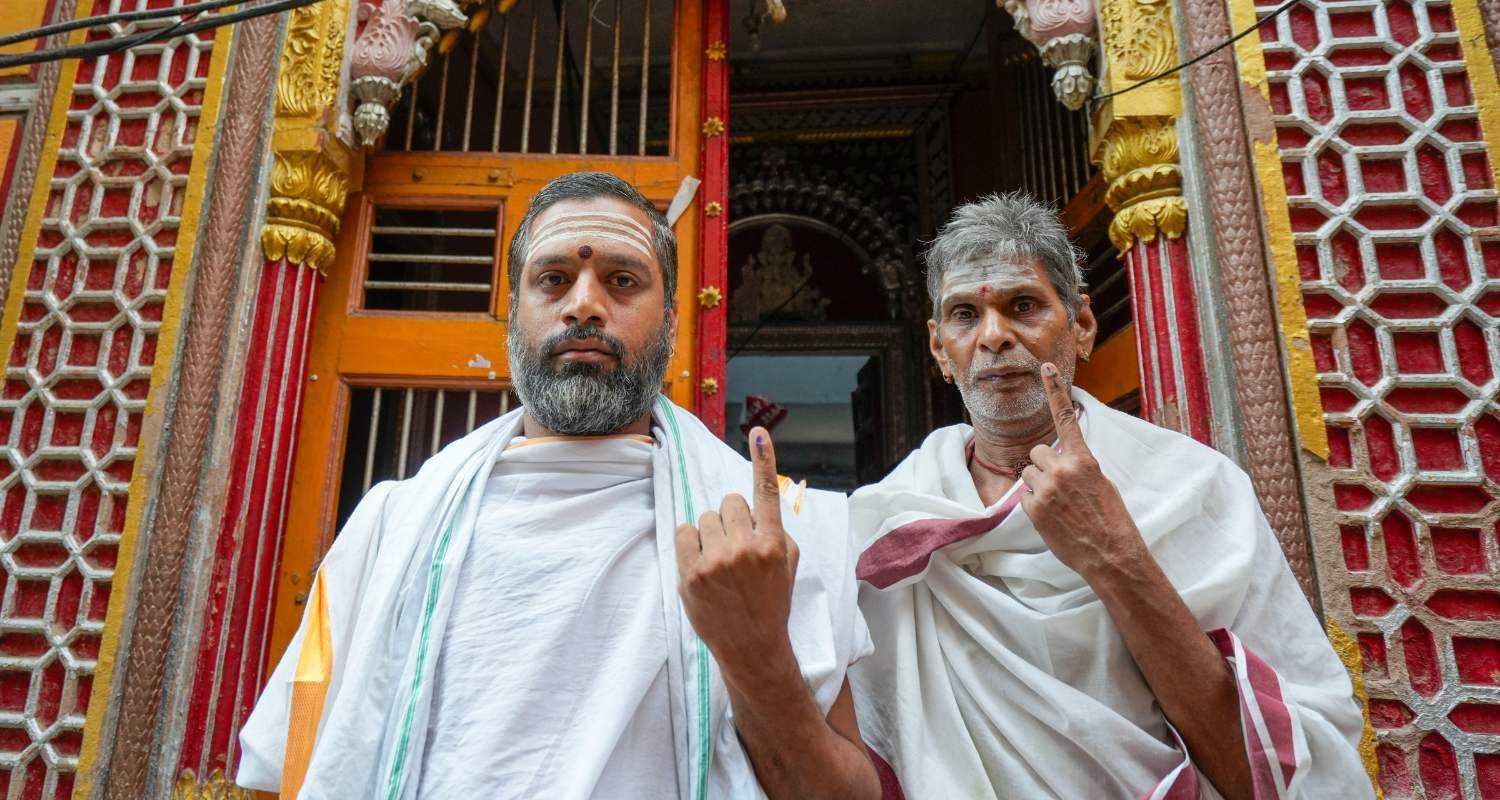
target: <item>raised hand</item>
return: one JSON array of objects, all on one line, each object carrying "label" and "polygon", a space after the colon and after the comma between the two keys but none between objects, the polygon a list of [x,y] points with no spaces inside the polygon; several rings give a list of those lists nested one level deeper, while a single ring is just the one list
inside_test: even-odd
[{"label": "raised hand", "polygon": [[770,435],[759,426],[750,432],[754,476],[753,511],[740,494],[726,495],[718,511],[704,512],[695,526],[684,523],[676,529],[676,545],[680,595],[693,628],[711,649],[730,688],[742,688],[763,670],[785,671],[789,660],[795,666],[787,629],[793,584],[798,560],[798,547],[782,527],[775,455]]},{"label": "raised hand", "polygon": [[1057,450],[1043,444],[1033,448],[1030,454],[1032,463],[1019,476],[1026,486],[1020,503],[1053,554],[1092,584],[1101,571],[1112,567],[1121,568],[1149,553],[1114,484],[1101,471],[1085,441],[1068,387],[1062,380],[1054,364],[1046,363],[1040,368],[1058,440]]}]

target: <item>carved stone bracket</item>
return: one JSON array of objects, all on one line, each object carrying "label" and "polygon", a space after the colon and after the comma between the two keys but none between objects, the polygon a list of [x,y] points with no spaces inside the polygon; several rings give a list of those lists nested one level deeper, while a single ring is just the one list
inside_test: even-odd
[{"label": "carved stone bracket", "polygon": [[[1093,153],[1107,183],[1106,202],[1115,213],[1109,232],[1113,245],[1124,254],[1139,240],[1151,240],[1160,235],[1177,239],[1187,228],[1187,206],[1183,197],[1176,123],[1181,113],[1181,90],[1175,77],[1150,83],[1104,102],[1094,113],[1092,121]],[[1100,45],[1108,89],[1117,90],[1158,74],[1174,65],[1177,49],[1170,4],[1167,0],[1100,0]]]},{"label": "carved stone bracket", "polygon": [[399,97],[401,88],[422,71],[426,64],[428,52],[443,32],[461,27],[468,19],[454,0],[387,0],[383,3],[362,2],[358,12],[365,25],[354,45],[350,67],[351,89],[355,97],[354,127],[362,146],[372,146],[389,129],[390,109]]},{"label": "carved stone bracket", "polygon": [[1013,17],[1018,32],[1036,46],[1044,63],[1055,70],[1052,82],[1054,94],[1061,103],[1071,110],[1080,110],[1094,91],[1095,79],[1088,67],[1096,44],[1094,0],[996,0],[997,4]]}]

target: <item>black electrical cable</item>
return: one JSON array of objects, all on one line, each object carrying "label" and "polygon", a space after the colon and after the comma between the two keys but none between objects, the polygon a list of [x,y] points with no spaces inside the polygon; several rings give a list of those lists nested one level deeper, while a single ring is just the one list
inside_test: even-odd
[{"label": "black electrical cable", "polygon": [[264,5],[223,14],[195,22],[181,21],[159,30],[147,31],[129,36],[13,55],[0,55],[0,69],[70,58],[84,58],[112,54],[141,44],[168,39],[204,30],[223,26],[265,15],[277,13],[313,4],[322,0],[279,0]]},{"label": "black electrical cable", "polygon": [[207,0],[182,6],[157,8],[89,17],[57,23],[0,37],[0,47],[84,28],[93,28],[115,23],[125,23],[164,18],[190,16],[228,6],[243,3],[245,0]]},{"label": "black electrical cable", "polygon": [[181,33],[187,22],[181,21],[165,28],[134,34],[130,36],[104,40],[80,45],[67,46],[11,56],[0,55],[0,68],[72,58],[77,58],[114,53],[161,38],[170,38]]},{"label": "black electrical cable", "polygon": [[1287,0],[1267,15],[1249,27],[1223,42],[1183,63],[1126,87],[1109,93],[1090,97],[1088,102],[1095,104],[1107,99],[1115,97],[1161,79],[1172,75],[1198,63],[1237,42],[1291,8],[1299,0]]}]

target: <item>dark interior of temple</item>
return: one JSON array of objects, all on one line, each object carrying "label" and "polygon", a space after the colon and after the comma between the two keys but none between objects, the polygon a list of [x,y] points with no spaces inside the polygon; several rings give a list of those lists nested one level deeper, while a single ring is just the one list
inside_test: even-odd
[{"label": "dark interior of temple", "polygon": [[958,394],[931,365],[925,322],[930,314],[921,253],[953,207],[993,192],[1025,191],[1059,207],[1086,256],[1086,275],[1103,342],[1131,322],[1125,272],[1107,237],[1101,182],[1089,158],[1086,113],[1067,111],[1052,95],[1048,71],[994,3],[829,2],[803,8],[780,24],[764,16],[759,2],[732,2],[730,198],[730,347],[727,438],[743,447],[741,425],[765,421],[766,402],[781,418],[775,432],[788,472],[832,488],[850,489],[883,476],[930,429],[963,419]]}]

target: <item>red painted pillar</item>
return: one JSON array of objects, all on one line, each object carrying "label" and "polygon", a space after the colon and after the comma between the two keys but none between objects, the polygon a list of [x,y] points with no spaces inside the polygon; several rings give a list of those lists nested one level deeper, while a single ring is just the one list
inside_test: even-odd
[{"label": "red painted pillar", "polygon": [[726,384],[726,352],[727,324],[725,302],[728,292],[727,250],[728,244],[728,129],[729,95],[727,50],[728,36],[728,0],[708,0],[705,10],[705,46],[703,58],[703,146],[701,170],[700,207],[702,214],[698,349],[696,412],[710,430],[722,435],[725,426],[724,391]]},{"label": "red painted pillar", "polygon": [[1141,375],[1141,416],[1156,424],[1182,432],[1212,446],[1211,409],[1197,309],[1197,295],[1192,279],[1187,234],[1173,238],[1158,231],[1152,239],[1137,239],[1124,256],[1127,261]]},{"label": "red painted pillar", "polygon": [[178,772],[189,770],[200,776],[231,768],[238,760],[237,735],[256,698],[267,670],[266,652],[287,496],[306,372],[309,334],[322,278],[313,266],[280,259],[266,262],[260,278],[234,435],[230,477],[217,541]]}]

